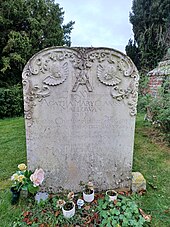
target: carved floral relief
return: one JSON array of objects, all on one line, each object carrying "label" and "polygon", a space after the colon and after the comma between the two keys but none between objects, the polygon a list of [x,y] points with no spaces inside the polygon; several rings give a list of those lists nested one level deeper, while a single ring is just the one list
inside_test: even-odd
[{"label": "carved floral relief", "polygon": [[[126,56],[120,52],[105,48],[59,48],[49,48],[42,51],[32,57],[25,67],[22,75],[23,79],[24,92],[25,114],[26,119],[30,119],[30,126],[35,103],[34,99],[40,102],[45,98],[49,96],[51,92],[51,87],[56,87],[65,82],[69,76],[69,64],[71,64],[75,72],[74,74],[75,78],[74,82],[72,85],[72,92],[77,92],[80,86],[85,86],[88,92],[93,92],[93,87],[91,83],[91,77],[96,77],[104,85],[110,87],[110,94],[115,100],[120,101],[125,100],[130,109],[130,113],[132,116],[136,114],[138,83],[138,79],[139,79],[137,71],[131,60]],[[32,85],[32,77],[41,77],[41,82],[37,84]],[[90,69],[96,64],[96,75],[90,75]]]}]

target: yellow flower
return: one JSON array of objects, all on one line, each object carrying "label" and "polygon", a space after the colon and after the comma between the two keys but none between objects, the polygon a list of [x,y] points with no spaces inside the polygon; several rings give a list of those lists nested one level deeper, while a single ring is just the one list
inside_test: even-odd
[{"label": "yellow flower", "polygon": [[27,166],[23,163],[22,163],[18,165],[19,170],[22,171],[26,170],[27,168]]},{"label": "yellow flower", "polygon": [[19,175],[18,177],[18,181],[21,182],[22,182],[25,177],[24,175]]},{"label": "yellow flower", "polygon": [[16,173],[12,175],[11,180],[17,181],[19,177],[18,174],[16,174]]}]

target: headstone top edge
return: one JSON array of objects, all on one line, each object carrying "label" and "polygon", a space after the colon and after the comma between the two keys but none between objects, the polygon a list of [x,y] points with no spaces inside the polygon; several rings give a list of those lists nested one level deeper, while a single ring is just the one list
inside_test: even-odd
[{"label": "headstone top edge", "polygon": [[82,47],[77,46],[73,47],[61,46],[51,46],[53,47],[48,47],[41,50],[33,55],[27,62],[24,67],[23,72],[26,70],[27,70],[28,66],[33,59],[34,59],[43,53],[50,51],[61,50],[76,51],[74,52],[80,53],[80,51],[85,50],[85,53],[89,53],[93,51],[101,51],[103,50],[113,52],[117,54],[118,55],[122,56],[122,57],[130,62],[130,65],[131,63],[135,72],[138,73],[138,71],[135,65],[129,56],[128,56],[124,53],[116,49],[108,47],[88,47],[80,46]]}]

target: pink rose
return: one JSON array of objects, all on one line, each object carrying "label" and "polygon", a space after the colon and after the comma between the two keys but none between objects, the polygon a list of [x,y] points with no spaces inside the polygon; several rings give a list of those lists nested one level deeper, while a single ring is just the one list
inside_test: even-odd
[{"label": "pink rose", "polygon": [[43,169],[39,168],[41,169],[36,169],[34,173],[30,176],[30,180],[32,181],[34,185],[33,186],[35,187],[40,185],[40,183],[41,185],[44,179],[44,173]]}]

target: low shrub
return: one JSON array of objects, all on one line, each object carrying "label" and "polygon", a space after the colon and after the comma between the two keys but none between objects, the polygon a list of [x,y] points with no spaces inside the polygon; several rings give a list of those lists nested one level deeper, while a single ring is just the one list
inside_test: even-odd
[{"label": "low shrub", "polygon": [[160,130],[164,133],[165,133],[165,138],[168,142],[170,145],[170,85],[169,80],[166,80],[160,89],[158,94],[157,97],[153,97],[149,99],[148,100],[147,109],[151,116],[150,115],[150,120],[157,126],[158,126]]},{"label": "low shrub", "polygon": [[141,113],[146,113],[147,108],[148,104],[149,103],[151,99],[151,95],[149,94],[144,95],[140,94],[139,93],[138,100],[137,111]]},{"label": "low shrub", "polygon": [[15,117],[24,115],[23,114],[23,95],[21,85],[14,85],[13,87],[7,88],[0,88],[0,118]]}]

